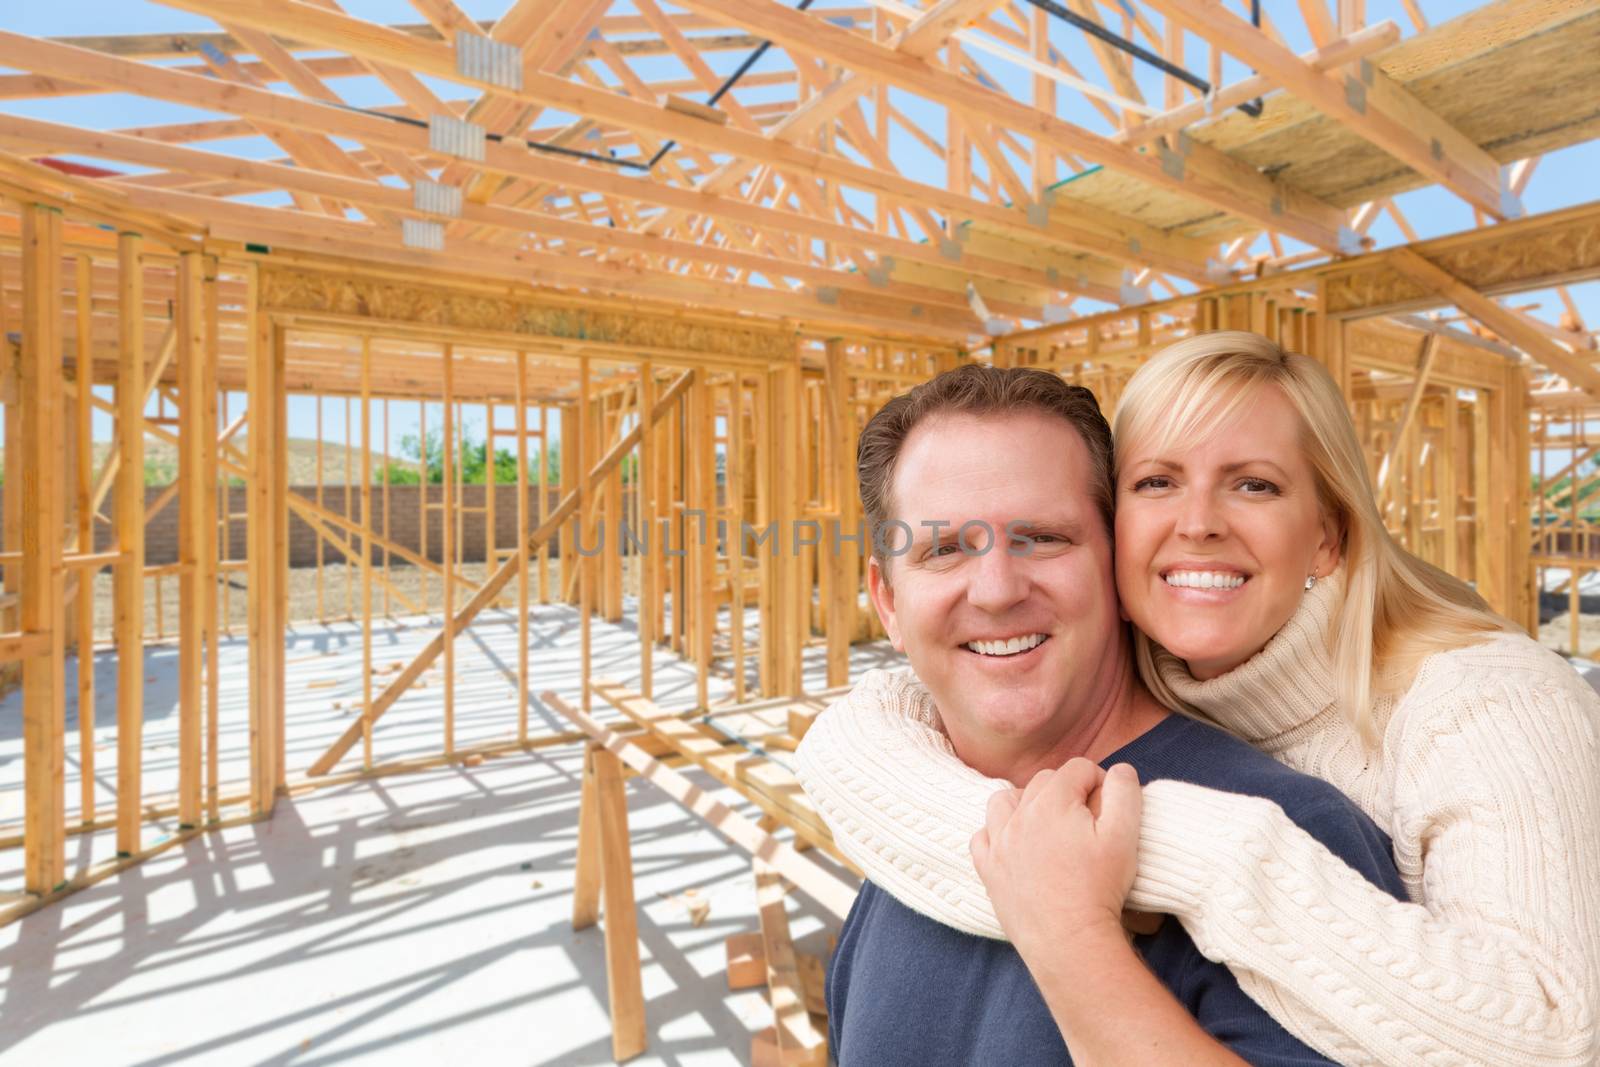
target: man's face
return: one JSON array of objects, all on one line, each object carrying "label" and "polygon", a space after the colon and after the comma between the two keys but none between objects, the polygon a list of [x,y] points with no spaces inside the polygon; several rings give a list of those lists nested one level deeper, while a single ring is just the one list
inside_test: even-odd
[{"label": "man's face", "polygon": [[[1075,429],[1060,418],[1029,411],[997,416],[940,415],[918,424],[903,446],[890,496],[894,515],[913,529],[910,549],[890,559],[887,577],[875,561],[869,564],[869,588],[887,632],[933,697],[958,755],[982,772],[1005,777],[1004,761],[1018,751],[1047,751],[1076,726],[1081,709],[1094,706],[1125,667],[1126,647],[1113,581],[1110,539],[1094,498],[1088,449]],[[1007,541],[1007,525],[1032,543]],[[899,548],[904,533],[887,535],[889,545]],[[957,531],[970,523],[964,552]],[[986,552],[988,536],[978,522],[995,532]],[[936,531],[924,524],[946,523]]]}]

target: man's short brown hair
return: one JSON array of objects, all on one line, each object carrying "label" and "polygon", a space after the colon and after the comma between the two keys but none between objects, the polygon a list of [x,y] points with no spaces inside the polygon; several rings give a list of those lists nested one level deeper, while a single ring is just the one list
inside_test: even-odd
[{"label": "man's short brown hair", "polygon": [[[858,441],[857,468],[860,495],[868,531],[877,531],[892,515],[891,493],[897,461],[911,431],[927,418],[939,415],[999,416],[1019,411],[1033,411],[1062,418],[1077,432],[1089,450],[1091,490],[1110,534],[1114,507],[1112,436],[1092,391],[1066,382],[1054,374],[1031,368],[998,368],[982,364],[969,364],[941,374],[890,400],[869,420]],[[887,565],[883,537],[873,536],[873,552],[881,567]]]}]

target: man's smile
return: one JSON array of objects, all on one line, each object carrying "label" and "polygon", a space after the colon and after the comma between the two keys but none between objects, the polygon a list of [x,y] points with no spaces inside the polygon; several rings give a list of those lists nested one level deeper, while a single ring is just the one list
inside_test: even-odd
[{"label": "man's smile", "polygon": [[1034,632],[1005,638],[981,639],[965,642],[961,647],[968,651],[984,657],[1011,658],[1022,656],[1036,649],[1048,641],[1049,635],[1038,632]]}]

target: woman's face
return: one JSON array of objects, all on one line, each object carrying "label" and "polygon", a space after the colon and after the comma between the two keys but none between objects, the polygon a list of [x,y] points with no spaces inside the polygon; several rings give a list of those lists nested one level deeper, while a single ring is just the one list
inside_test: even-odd
[{"label": "woman's face", "polygon": [[1158,451],[1135,442],[1122,458],[1117,490],[1115,567],[1124,614],[1148,636],[1185,661],[1194,677],[1205,680],[1229,671],[1257,653],[1297,610],[1309,575],[1326,576],[1338,562],[1339,533],[1320,505],[1314,473],[1302,449],[1300,418],[1284,394],[1276,387],[1263,387],[1245,399],[1229,422],[1198,443]]}]

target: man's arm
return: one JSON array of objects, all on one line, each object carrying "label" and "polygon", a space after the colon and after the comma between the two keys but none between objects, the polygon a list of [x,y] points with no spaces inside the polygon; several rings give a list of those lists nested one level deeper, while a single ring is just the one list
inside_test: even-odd
[{"label": "man's arm", "polygon": [[[1133,769],[1122,764],[1108,773],[1086,759],[1074,759],[1057,771],[1040,772],[1020,795],[1002,790],[991,798],[987,826],[972,838],[972,855],[1003,927],[1026,962],[1076,1062],[1084,1067],[1163,1062],[1241,1067],[1245,1062],[1208,1034],[1143,963],[1122,931],[1121,906],[1133,879],[1142,792]],[[1046,884],[1037,877],[1039,871],[1079,868],[1086,877]],[[1099,790],[1099,814],[1090,810],[1090,799]]]},{"label": "man's arm", "polygon": [[1069,951],[1035,954],[1035,958],[1024,957],[1068,1046],[1075,1064],[1085,1067],[1179,1063],[1201,1067],[1245,1067],[1247,1062],[1205,1031],[1141,959],[1118,924],[1083,931],[1074,937]]}]

